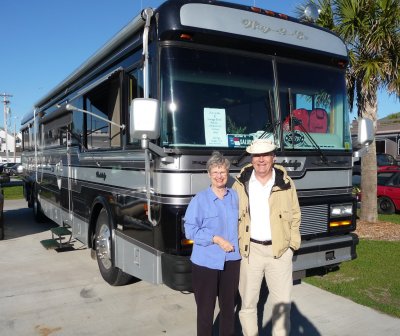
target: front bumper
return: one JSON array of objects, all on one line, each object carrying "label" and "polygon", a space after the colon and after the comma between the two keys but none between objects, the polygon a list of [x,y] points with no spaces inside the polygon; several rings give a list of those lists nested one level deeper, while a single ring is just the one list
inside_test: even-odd
[{"label": "front bumper", "polygon": [[293,272],[329,266],[338,264],[342,262],[351,260],[356,258],[356,246],[359,241],[358,236],[353,233],[344,235],[320,238],[302,241],[300,249],[295,254],[293,258]]}]

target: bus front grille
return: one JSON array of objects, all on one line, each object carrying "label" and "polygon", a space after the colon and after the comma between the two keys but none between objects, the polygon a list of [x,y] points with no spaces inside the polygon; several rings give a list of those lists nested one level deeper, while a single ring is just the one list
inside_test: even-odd
[{"label": "bus front grille", "polygon": [[306,235],[323,233],[327,233],[328,219],[328,204],[323,204],[325,205],[321,205],[301,206],[301,213],[302,217],[301,220],[300,231],[301,235]]}]

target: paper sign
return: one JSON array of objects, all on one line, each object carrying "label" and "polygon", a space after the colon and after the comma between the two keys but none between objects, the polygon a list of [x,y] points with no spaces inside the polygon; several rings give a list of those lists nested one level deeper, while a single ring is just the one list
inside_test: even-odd
[{"label": "paper sign", "polygon": [[226,132],[226,118],[225,109],[209,108],[204,108],[204,117],[205,137],[207,146],[224,147],[228,147],[228,140]]}]

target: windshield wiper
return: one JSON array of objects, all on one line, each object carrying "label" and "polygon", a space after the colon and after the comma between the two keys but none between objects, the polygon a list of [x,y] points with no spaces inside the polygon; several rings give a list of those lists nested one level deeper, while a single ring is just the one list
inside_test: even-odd
[{"label": "windshield wiper", "polygon": [[[289,121],[290,122],[292,126],[291,125],[292,130],[294,126],[299,126],[300,130],[304,133],[315,149],[316,149],[320,156],[321,160],[318,164],[322,163],[327,165],[329,162],[326,156],[320,147],[313,138],[308,131],[307,131],[302,123],[302,121],[293,116],[292,115]],[[292,132],[292,137],[294,137],[294,131],[290,131]],[[292,139],[292,143],[294,146],[294,142]]]}]

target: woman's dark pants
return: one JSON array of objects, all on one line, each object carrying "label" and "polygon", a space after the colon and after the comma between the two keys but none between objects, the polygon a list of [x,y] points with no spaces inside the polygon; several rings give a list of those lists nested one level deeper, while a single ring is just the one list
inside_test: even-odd
[{"label": "woman's dark pants", "polygon": [[236,261],[229,261],[225,262],[224,270],[217,270],[197,265],[192,263],[192,281],[195,299],[197,306],[197,336],[204,336],[212,335],[212,331],[214,312],[217,296],[218,298],[220,311],[219,314],[219,336],[233,336],[235,333],[235,305],[238,292],[238,288],[240,265],[240,260]]}]

